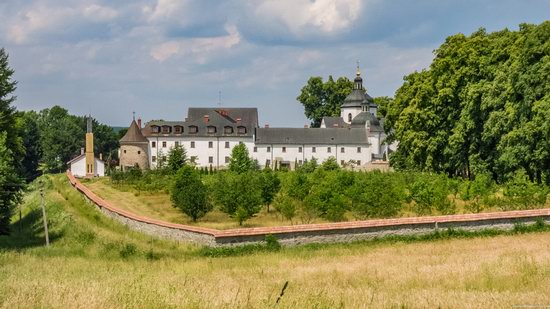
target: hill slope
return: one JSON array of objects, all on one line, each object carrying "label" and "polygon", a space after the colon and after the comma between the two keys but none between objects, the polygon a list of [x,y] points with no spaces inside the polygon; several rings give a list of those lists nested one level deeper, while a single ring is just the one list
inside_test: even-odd
[{"label": "hill slope", "polygon": [[393,306],[420,307],[509,307],[515,304],[550,304],[550,233],[540,233],[484,238],[443,240],[428,242],[378,242],[286,248],[278,252],[257,252],[242,256],[214,258],[202,256],[200,247],[159,240],[134,232],[102,215],[69,186],[63,174],[46,178],[46,197],[52,243],[50,248],[44,248],[38,193],[34,186],[27,195],[23,207],[22,232],[17,221],[14,225],[14,236],[0,238],[0,307],[84,307],[88,308],[133,307],[273,307],[285,281],[290,282],[279,305],[283,307],[386,307]]}]

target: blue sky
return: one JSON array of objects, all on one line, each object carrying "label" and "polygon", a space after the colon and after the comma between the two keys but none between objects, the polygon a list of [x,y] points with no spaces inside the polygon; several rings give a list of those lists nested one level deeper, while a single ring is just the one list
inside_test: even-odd
[{"label": "blue sky", "polygon": [[354,76],[356,60],[360,60],[365,85],[372,96],[392,95],[401,84],[404,75],[427,67],[432,59],[432,53],[448,36],[459,32],[469,34],[481,27],[493,32],[504,28],[517,29],[520,23],[540,23],[550,16],[550,0],[465,0],[461,1],[437,0],[265,0],[249,1],[103,0],[9,0],[0,2],[0,47],[7,48],[18,85],[16,106],[22,110],[46,108],[58,104],[79,115],[91,112],[99,121],[113,125],[129,125],[133,110],[146,121],[152,119],[183,120],[188,107],[217,107],[219,90],[223,107],[258,107],[261,125],[268,123],[272,126],[301,126],[310,122],[303,116],[303,108],[295,99],[310,76]]}]

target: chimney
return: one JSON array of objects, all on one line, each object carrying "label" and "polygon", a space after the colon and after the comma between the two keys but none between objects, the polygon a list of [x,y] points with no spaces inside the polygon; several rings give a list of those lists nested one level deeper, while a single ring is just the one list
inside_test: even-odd
[{"label": "chimney", "polygon": [[241,120],[243,120],[241,118],[237,118],[237,120],[236,118],[237,124],[241,124]]},{"label": "chimney", "polygon": [[142,126],[142,121],[141,117],[139,117],[137,122],[138,128],[140,128],[141,130]]},{"label": "chimney", "polygon": [[306,124],[305,123],[304,128],[308,128],[310,127]]},{"label": "chimney", "polygon": [[103,160],[102,153],[100,153],[99,156],[99,160]]},{"label": "chimney", "polygon": [[269,128],[269,124],[265,124],[264,126],[265,128]]},{"label": "chimney", "polygon": [[203,118],[205,123],[208,123],[209,121],[209,115],[204,115]]},{"label": "chimney", "polygon": [[80,154],[83,155],[85,151],[85,148],[83,147],[82,146]]}]

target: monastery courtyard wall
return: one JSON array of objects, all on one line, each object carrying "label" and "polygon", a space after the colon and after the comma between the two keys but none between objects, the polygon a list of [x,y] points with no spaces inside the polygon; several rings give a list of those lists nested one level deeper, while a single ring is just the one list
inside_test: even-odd
[{"label": "monastery courtyard wall", "polygon": [[512,229],[516,223],[532,224],[541,218],[550,223],[550,208],[542,209],[500,212],[473,214],[421,217],[359,221],[318,224],[311,224],[287,226],[219,230],[178,224],[171,223],[140,216],[117,208],[95,194],[81,183],[68,171],[67,176],[72,186],[83,194],[86,199],[106,215],[128,226],[132,229],[157,237],[191,242],[212,247],[251,244],[264,241],[266,235],[274,235],[283,245],[295,245],[313,243],[346,242],[369,239],[391,235],[417,235],[426,234],[449,228],[472,231],[486,229]]}]

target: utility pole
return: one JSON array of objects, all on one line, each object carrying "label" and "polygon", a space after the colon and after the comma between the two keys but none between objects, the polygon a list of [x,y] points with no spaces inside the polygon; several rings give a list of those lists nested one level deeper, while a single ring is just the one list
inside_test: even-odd
[{"label": "utility pole", "polygon": [[48,248],[49,244],[49,238],[47,221],[44,198],[45,196],[44,192],[43,183],[44,182],[40,181],[40,187],[41,205],[43,217],[44,228],[45,232],[46,245]]}]

